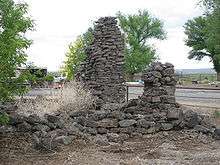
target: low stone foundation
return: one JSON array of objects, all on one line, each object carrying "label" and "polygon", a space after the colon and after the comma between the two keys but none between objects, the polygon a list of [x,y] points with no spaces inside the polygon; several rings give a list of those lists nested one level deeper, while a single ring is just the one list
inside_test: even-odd
[{"label": "low stone foundation", "polygon": [[15,106],[2,107],[1,110],[10,114],[10,121],[9,125],[0,127],[0,133],[27,132],[32,134],[34,143],[36,148],[50,150],[58,148],[62,144],[66,145],[71,143],[75,138],[81,138],[89,140],[93,140],[100,145],[109,145],[110,142],[121,143],[128,139],[136,136],[141,137],[147,134],[153,134],[162,131],[168,131],[172,130],[176,131],[186,129],[193,129],[200,133],[208,134],[213,136],[213,138],[220,139],[220,130],[211,122],[207,116],[202,116],[191,110],[183,111],[183,109],[175,100],[174,94],[176,81],[174,77],[174,67],[170,64],[162,64],[158,62],[157,63],[153,63],[143,75],[143,79],[145,83],[144,92],[140,98],[131,100],[126,103],[121,104],[113,103],[109,103],[103,104],[99,110],[92,109],[92,110],[75,111],[68,114],[64,113],[51,114],[47,114],[42,118],[36,115],[22,116],[15,113],[17,112],[10,109],[15,109]]}]

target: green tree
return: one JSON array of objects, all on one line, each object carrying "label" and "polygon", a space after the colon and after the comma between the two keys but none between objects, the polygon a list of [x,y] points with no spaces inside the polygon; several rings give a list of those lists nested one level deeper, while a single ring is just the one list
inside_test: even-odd
[{"label": "green tree", "polygon": [[125,55],[125,72],[129,75],[130,79],[133,79],[134,74],[143,71],[146,67],[151,61],[156,59],[156,52],[154,48],[148,44],[149,39],[158,39],[162,40],[165,39],[166,35],[165,31],[163,29],[163,22],[158,19],[151,16],[148,11],[144,10],[145,11],[139,11],[138,14],[130,15],[125,15],[119,12],[117,15],[118,17],[120,26],[123,31],[125,35],[126,46]]},{"label": "green tree", "polygon": [[209,57],[210,59],[213,63],[214,68],[217,73],[217,80],[220,81],[220,1],[218,0],[203,0],[202,3],[206,8],[206,10],[204,16],[200,16],[188,21],[185,25],[185,34],[187,35],[187,39],[185,41],[186,45],[192,48],[192,49],[189,53],[188,59],[193,59],[200,60],[204,57]]},{"label": "green tree", "polygon": [[6,101],[12,99],[14,94],[19,94],[24,91],[22,87],[17,84],[22,84],[24,81],[24,76],[18,78],[14,78],[15,74],[16,68],[22,66],[20,65],[25,64],[27,55],[26,56],[25,50],[31,45],[31,41],[25,37],[25,33],[29,30],[33,30],[33,22],[27,15],[28,10],[28,5],[25,3],[16,3],[12,0],[0,0],[0,101]]},{"label": "green tree", "polygon": [[77,70],[80,65],[81,62],[85,60],[86,56],[86,48],[90,45],[93,40],[93,28],[89,28],[86,33],[78,37],[77,37],[76,41],[75,41],[69,45],[69,48],[66,54],[66,59],[64,62],[64,66],[62,69],[63,74],[65,74],[66,75],[68,80],[74,79],[74,76]]}]

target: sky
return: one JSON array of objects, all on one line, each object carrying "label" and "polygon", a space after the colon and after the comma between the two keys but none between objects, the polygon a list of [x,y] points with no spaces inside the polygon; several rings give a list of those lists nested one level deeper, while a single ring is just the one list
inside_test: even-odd
[{"label": "sky", "polygon": [[35,31],[28,32],[27,37],[33,40],[32,46],[27,50],[28,60],[33,62],[38,66],[47,67],[49,71],[58,71],[62,65],[65,58],[65,54],[68,49],[68,45],[75,40],[77,36],[85,32],[99,17],[108,16],[114,16],[119,11],[125,14],[135,14],[139,10],[148,10],[151,14],[153,16],[158,18],[164,22],[164,29],[167,33],[167,40],[159,41],[154,40],[149,42],[151,44],[157,49],[157,54],[159,57],[161,62],[170,62],[174,64],[177,69],[182,69],[211,68],[213,67],[208,58],[201,61],[189,60],[187,58],[190,48],[184,45],[184,39],[186,39],[183,26],[187,20],[202,14],[202,9],[197,4],[199,0],[22,0],[29,4],[29,14],[35,22]]}]

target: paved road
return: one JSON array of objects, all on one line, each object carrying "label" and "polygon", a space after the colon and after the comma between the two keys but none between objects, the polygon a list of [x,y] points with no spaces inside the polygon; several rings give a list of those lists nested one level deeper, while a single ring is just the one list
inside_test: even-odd
[{"label": "paved road", "polygon": [[[176,96],[177,102],[181,103],[182,104],[193,105],[202,106],[215,107],[219,107],[220,109],[220,90],[217,91],[213,90],[201,90],[183,89],[177,89],[176,92]],[[60,91],[59,90],[51,89],[53,90],[43,89],[37,89],[39,90],[34,90],[30,91],[27,95],[29,96],[46,95],[53,95]],[[143,93],[143,88],[141,87],[129,87],[129,99],[137,98],[139,96]]]},{"label": "paved road", "polygon": [[[202,90],[194,89],[196,90],[188,89],[177,89],[176,92],[176,96],[177,102],[184,104],[193,105],[203,106],[214,107],[219,107],[220,109],[220,90]],[[129,90],[129,99],[136,98],[142,94],[143,90],[143,88],[138,87],[130,87]]]}]

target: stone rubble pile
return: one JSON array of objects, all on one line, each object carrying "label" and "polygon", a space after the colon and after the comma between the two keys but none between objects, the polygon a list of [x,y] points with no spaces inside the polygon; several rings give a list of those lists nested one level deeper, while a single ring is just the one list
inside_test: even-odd
[{"label": "stone rubble pile", "polygon": [[124,80],[123,73],[122,68],[123,70],[124,55],[123,57],[124,45],[124,40],[119,28],[117,25],[117,21],[115,17],[103,17],[98,20],[94,28],[94,36],[93,41],[91,45],[87,50],[87,57],[85,61],[81,66],[76,76],[77,79],[85,84],[91,91],[93,95],[98,97],[97,103],[103,104],[104,103],[121,103],[125,101],[125,87],[123,86]]}]

